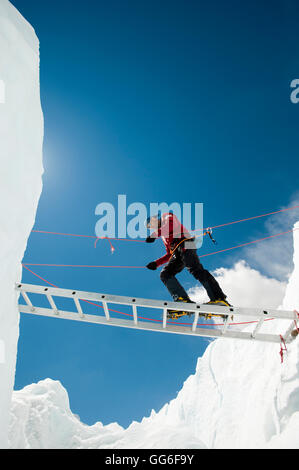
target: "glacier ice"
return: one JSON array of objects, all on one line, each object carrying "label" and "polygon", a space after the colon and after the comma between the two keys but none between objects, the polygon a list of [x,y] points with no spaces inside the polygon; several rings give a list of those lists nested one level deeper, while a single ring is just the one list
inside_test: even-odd
[{"label": "glacier ice", "polygon": [[19,327],[18,298],[13,285],[21,280],[22,269],[21,264],[29,236],[33,226],[38,202],[41,193],[43,168],[42,164],[43,118],[40,100],[39,73],[39,43],[33,29],[8,0],[0,0],[0,77],[2,94],[0,102],[0,208],[1,216],[0,239],[0,345],[0,392],[0,447],[7,447],[7,432],[9,420],[9,409],[14,380]]}]

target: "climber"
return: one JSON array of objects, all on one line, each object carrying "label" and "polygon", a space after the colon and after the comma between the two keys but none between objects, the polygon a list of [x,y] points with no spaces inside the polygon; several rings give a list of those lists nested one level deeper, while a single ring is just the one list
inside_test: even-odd
[{"label": "climber", "polygon": [[160,277],[173,298],[174,302],[185,302],[192,303],[187,293],[175,276],[185,268],[203,285],[210,299],[206,304],[216,305],[231,306],[226,300],[226,296],[221,289],[218,283],[211,273],[205,269],[200,262],[196,251],[195,238],[191,236],[175,215],[171,213],[165,213],[161,216],[152,216],[146,219],[145,224],[148,229],[152,229],[155,231],[145,239],[147,243],[153,243],[157,238],[161,237],[166,248],[166,254],[157,260],[149,263],[146,267],[150,270],[155,270],[160,266],[166,263],[161,272]]}]

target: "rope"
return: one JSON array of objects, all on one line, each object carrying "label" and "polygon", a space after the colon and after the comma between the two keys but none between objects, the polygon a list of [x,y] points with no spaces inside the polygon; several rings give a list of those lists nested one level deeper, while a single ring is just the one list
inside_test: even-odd
[{"label": "rope", "polygon": [[[284,212],[294,210],[299,208],[299,205],[293,206],[292,207],[266,213],[251,217],[237,220],[203,229],[197,229],[190,232],[202,231],[206,231],[210,229],[220,228],[223,227],[256,219]],[[84,235],[68,233],[63,233],[50,231],[38,230],[35,229],[31,231],[35,233],[58,235],[62,236],[79,237],[96,239],[97,242],[101,238],[91,235]],[[113,240],[123,241],[130,242],[134,242],[145,243],[145,240],[131,239],[120,238],[106,237],[102,237],[102,239]]]},{"label": "rope", "polygon": [[81,268],[107,268],[128,269],[145,269],[145,266],[120,266],[112,265],[114,266],[104,265],[77,265],[57,264],[36,263],[24,263],[23,266],[27,266],[54,267],[60,267]]},{"label": "rope", "polygon": [[109,242],[111,249],[111,253],[113,254],[115,250],[114,246],[112,244],[110,239],[106,237],[101,237],[103,238],[97,238],[97,240],[95,242],[94,246],[96,249],[97,242],[101,239],[107,239],[108,243]]},{"label": "rope", "polygon": [[91,238],[96,240],[96,244],[99,240],[103,239],[112,240],[118,241],[133,242],[145,243],[145,240],[130,239],[113,237],[99,237],[91,235],[76,234],[68,233],[55,232],[51,231],[36,230],[32,230],[33,233],[47,234],[65,236],[73,237],[86,238]]},{"label": "rope", "polygon": [[[292,207],[270,212],[247,218],[237,220],[218,225],[212,226],[202,229],[191,230],[190,232],[207,231],[232,225],[249,221],[256,219],[265,217],[288,211],[294,210],[299,208],[299,205],[295,205],[297,206],[292,206]],[[174,235],[181,235],[178,233]]]},{"label": "rope", "polygon": [[[77,265],[55,264],[49,264],[43,263],[45,264],[35,263],[24,263],[25,266],[38,266],[57,267],[61,267],[84,268],[111,268],[124,269],[122,268],[129,269],[144,269],[144,266],[117,266],[95,265]],[[200,258],[206,257],[225,252],[250,245],[256,243],[276,237],[291,233],[299,229],[299,228],[295,228],[290,230],[276,234],[266,237],[261,238],[256,240],[221,250],[216,251],[206,254],[200,255]],[[172,255],[173,256],[175,250],[178,246],[173,250]]]},{"label": "rope", "polygon": [[228,248],[210,253],[209,254],[201,255],[201,257],[211,256],[212,255],[228,251],[253,244],[256,243],[269,239],[283,235],[299,230],[299,228],[295,228],[287,231],[276,234],[266,237],[258,239],[253,241],[238,245]]},{"label": "rope", "polygon": [[[294,319],[295,328],[299,336],[299,330],[296,319]],[[299,318],[299,314],[295,309],[294,312],[296,315],[297,319]]]},{"label": "rope", "polygon": [[281,359],[281,363],[283,363],[284,357],[284,352],[287,352],[287,349],[285,341],[282,335],[280,335],[281,342],[280,347],[280,353]]},{"label": "rope", "polygon": [[235,221],[230,222],[219,225],[217,225],[210,227],[212,229],[219,228],[235,224],[256,219],[280,213],[287,211],[294,210],[299,208],[299,205],[297,205],[292,207],[271,212],[247,218],[242,219]]}]

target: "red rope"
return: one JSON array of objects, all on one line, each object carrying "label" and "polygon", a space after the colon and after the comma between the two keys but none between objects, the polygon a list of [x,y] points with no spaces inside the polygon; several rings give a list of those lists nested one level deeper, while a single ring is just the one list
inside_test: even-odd
[{"label": "red rope", "polygon": [[287,211],[294,210],[299,208],[299,205],[297,205],[292,207],[280,210],[267,213],[247,218],[241,219],[236,221],[225,223],[220,225],[216,225],[209,228],[213,229],[218,228],[243,222],[253,220],[255,219],[264,217],[280,213]]},{"label": "red rope", "polygon": [[60,267],[81,268],[115,268],[122,269],[120,268],[131,269],[145,269],[145,266],[119,266],[115,265],[111,266],[107,265],[73,265],[61,264],[31,263],[24,263],[23,266],[35,266],[46,267],[44,266],[51,267]]},{"label": "red rope", "polygon": [[113,240],[130,242],[134,242],[145,243],[145,240],[130,239],[109,237],[99,237],[91,235],[74,234],[70,233],[63,233],[50,231],[36,230],[32,230],[33,233],[47,234],[65,236],[75,237],[84,238],[89,238],[96,239],[96,242],[101,239]]},{"label": "red rope", "polygon": [[[212,230],[216,228],[220,228],[231,225],[244,222],[249,221],[260,218],[280,213],[287,211],[294,210],[298,208],[299,208],[299,205],[297,205],[292,207],[275,211],[270,212],[255,216],[247,218],[241,219],[218,225],[217,225],[202,229],[192,230],[189,232],[196,232],[201,231],[203,232],[207,230]],[[179,235],[179,233],[176,234]]]},{"label": "red rope", "polygon": [[[275,211],[270,212],[255,216],[247,218],[237,220],[222,224],[209,227],[211,229],[219,228],[231,225],[264,217],[292,210],[299,208],[299,205],[297,205],[292,207]],[[82,235],[78,234],[64,233],[50,231],[36,230],[36,229],[31,231],[35,233],[48,234],[66,236],[78,237],[91,238],[99,240],[99,237],[90,235]],[[133,242],[138,242],[145,243],[145,240],[130,239],[120,238],[106,237],[102,237],[104,238],[112,240],[128,241]],[[206,231],[208,228],[203,229],[198,229],[190,232],[202,231]]]},{"label": "red rope", "polygon": [[253,244],[256,243],[269,239],[283,235],[299,230],[298,228],[297,228],[286,231],[266,237],[258,239],[253,241],[238,245],[232,247],[206,254],[200,256],[201,258],[228,251]]},{"label": "red rope", "polygon": [[111,249],[112,254],[114,253],[115,249],[113,245],[112,244],[110,239],[106,237],[100,237],[102,238],[97,238],[97,240],[95,242],[94,246],[96,249],[97,242],[101,239],[107,239],[108,243],[109,242]]},{"label": "red rope", "polygon": [[[84,268],[117,268],[122,269],[120,268],[133,269],[142,269],[146,267],[142,266],[117,266],[95,265],[76,265],[54,264],[49,264],[43,263],[45,264],[35,263],[24,263],[24,265],[31,266],[37,266],[60,267]],[[259,239],[249,242],[213,252],[206,254],[200,255],[200,258],[206,257],[232,250],[250,245],[256,243],[276,237],[280,236],[299,230],[298,228],[290,230]]]},{"label": "red rope", "polygon": [[[296,319],[294,319],[295,329],[297,330],[298,336],[299,334],[299,330]],[[294,312],[296,314],[297,318],[299,318],[299,314],[295,309]]]},{"label": "red rope", "polygon": [[280,347],[280,353],[281,359],[281,363],[283,363],[284,353],[285,352],[287,352],[287,349],[285,341],[282,335],[280,335],[281,342]]}]

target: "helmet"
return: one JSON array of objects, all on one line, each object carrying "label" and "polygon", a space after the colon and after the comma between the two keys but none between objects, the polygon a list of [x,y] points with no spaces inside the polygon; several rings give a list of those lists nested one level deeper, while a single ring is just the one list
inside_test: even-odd
[{"label": "helmet", "polygon": [[145,221],[144,224],[146,228],[151,228],[150,226],[152,219],[157,219],[159,224],[160,224],[161,218],[161,216],[157,215],[153,215],[149,216]]}]

